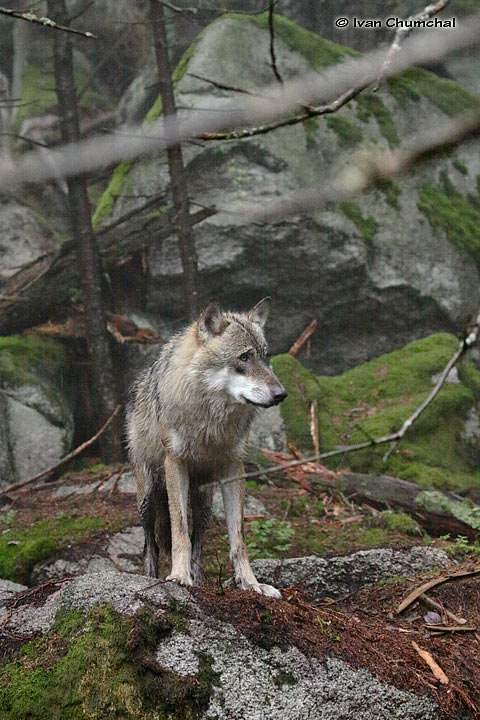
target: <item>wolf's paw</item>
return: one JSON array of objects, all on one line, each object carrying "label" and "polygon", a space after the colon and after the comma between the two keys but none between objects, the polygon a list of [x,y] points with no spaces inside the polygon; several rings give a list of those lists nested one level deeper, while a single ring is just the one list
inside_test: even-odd
[{"label": "wolf's paw", "polygon": [[173,572],[165,578],[168,581],[177,581],[180,585],[188,587],[193,585],[193,583],[191,575],[186,573],[179,573]]},{"label": "wolf's paw", "polygon": [[259,594],[278,599],[282,599],[282,596],[279,590],[274,587],[270,585],[256,582],[258,583],[240,583],[239,586],[242,589],[247,590],[251,590]]}]

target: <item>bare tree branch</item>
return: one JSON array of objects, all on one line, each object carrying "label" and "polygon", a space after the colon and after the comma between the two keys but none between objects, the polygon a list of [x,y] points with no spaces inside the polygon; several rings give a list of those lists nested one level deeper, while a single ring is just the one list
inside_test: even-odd
[{"label": "bare tree branch", "polygon": [[[424,21],[432,17],[437,14],[449,4],[450,0],[439,0],[436,3],[428,5],[420,12],[415,15],[408,17],[405,21],[405,26],[399,27],[396,32],[394,39],[381,70],[374,87],[372,91],[377,91],[382,83],[386,72],[394,57],[400,50],[401,44],[408,36],[414,28],[415,21]],[[411,23],[410,27],[406,23]]]},{"label": "bare tree branch", "polygon": [[[352,58],[325,70],[322,75],[311,71],[302,78],[285,82],[279,94],[277,83],[263,92],[264,98],[245,95],[240,109],[237,100],[228,105],[222,104],[216,113],[202,113],[200,118],[195,115],[183,122],[176,136],[179,142],[190,140],[202,135],[264,123],[265,118],[281,118],[301,105],[315,106],[320,98],[340,96],[353,87],[366,86],[376,79],[385,59],[385,51],[377,51],[359,58]],[[140,125],[131,129],[132,138],[118,137],[113,134],[106,134],[62,148],[63,152],[57,162],[57,169],[64,177],[92,170],[124,160],[151,154],[172,145],[172,127],[177,125],[165,116],[162,131],[156,126],[151,126],[146,133]],[[475,15],[458,24],[455,32],[440,30],[435,33],[420,33],[406,40],[402,53],[395,55],[384,76],[389,77],[417,64],[438,61],[458,49],[478,46],[480,42],[480,15]],[[0,170],[0,183],[5,190],[21,182],[42,182],[52,178],[52,171],[38,152],[30,152],[17,159],[15,165],[5,163]]]},{"label": "bare tree branch", "polygon": [[80,31],[57,23],[47,17],[40,17],[31,12],[23,12],[11,9],[0,7],[0,15],[3,15],[37,24],[54,29],[82,36],[89,39],[98,39],[97,36],[90,32],[86,31]]},{"label": "bare tree branch", "polygon": [[278,82],[283,86],[283,80],[278,69],[276,61],[274,42],[275,38],[274,31],[274,15],[273,11],[275,2],[271,0],[269,7],[268,15],[268,19],[270,40],[270,50],[271,64],[273,72]]},{"label": "bare tree branch", "polygon": [[346,104],[353,99],[365,89],[365,84],[358,87],[349,89],[339,97],[330,103],[326,105],[315,107],[306,107],[304,112],[286,119],[281,119],[276,122],[263,125],[256,127],[229,132],[205,133],[198,136],[201,140],[207,141],[216,140],[232,140],[243,139],[263,134],[266,134],[281,127],[285,127],[298,124],[310,118],[333,113],[337,111]]}]

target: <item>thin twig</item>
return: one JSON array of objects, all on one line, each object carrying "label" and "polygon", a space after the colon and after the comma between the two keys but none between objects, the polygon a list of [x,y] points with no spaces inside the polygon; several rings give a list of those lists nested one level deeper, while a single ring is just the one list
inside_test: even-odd
[{"label": "thin twig", "polygon": [[[397,29],[395,36],[386,58],[373,89],[373,91],[377,91],[381,84],[388,69],[391,64],[394,57],[400,50],[401,43],[405,40],[415,27],[414,23],[420,21],[425,21],[437,14],[449,4],[450,0],[440,0],[434,4],[427,5],[421,12],[409,17],[404,21],[405,25]],[[405,24],[412,22],[411,27]]]},{"label": "thin twig", "polygon": [[276,62],[275,50],[274,43],[275,38],[274,29],[274,15],[273,11],[274,7],[274,0],[271,0],[269,7],[268,18],[269,29],[270,43],[270,48],[271,66],[274,74],[278,82],[283,86],[283,80],[278,69]]},{"label": "thin twig", "polygon": [[289,349],[288,354],[296,356],[301,348],[304,344],[311,336],[315,332],[318,322],[315,318],[305,329]]},{"label": "thin twig", "polygon": [[[218,89],[250,95],[260,97],[260,95],[249,90],[235,86],[219,82],[194,73],[187,72],[186,74],[189,76],[211,85]],[[189,108],[187,109],[195,110],[199,109],[197,107]],[[212,108],[206,108],[211,111],[212,111]]]},{"label": "thin twig", "polygon": [[0,496],[7,494],[8,492],[15,491],[29,484],[47,477],[52,473],[80,454],[84,450],[95,442],[108,428],[118,414],[122,406],[119,404],[104,424],[93,437],[83,443],[52,466],[33,477],[21,482],[12,484],[4,488],[0,492]]},{"label": "thin twig", "polygon": [[89,39],[97,39],[97,36],[90,32],[86,31],[80,31],[57,23],[46,17],[40,17],[31,12],[23,12],[11,9],[0,7],[0,14],[17,19],[23,20],[46,27],[82,36]]}]

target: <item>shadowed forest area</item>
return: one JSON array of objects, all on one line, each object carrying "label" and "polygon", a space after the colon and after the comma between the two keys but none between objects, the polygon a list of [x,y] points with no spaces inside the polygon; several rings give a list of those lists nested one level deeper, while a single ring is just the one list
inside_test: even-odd
[{"label": "shadowed forest area", "polygon": [[[14,0],[0,18],[0,719],[250,720],[261,718],[343,720],[480,718],[480,147],[480,3],[476,0],[407,1],[177,0],[41,0],[28,7]],[[240,353],[235,374],[219,351],[203,369],[184,353],[164,382],[151,383],[148,403],[159,424],[155,432],[140,424],[141,447],[189,445],[177,426],[160,430],[163,396],[182,377],[197,377],[203,394],[258,407],[249,431],[243,471],[224,471],[228,483],[245,483],[244,536],[258,592],[239,588],[235,553],[230,546],[221,487],[204,474],[213,494],[213,512],[194,586],[169,580],[171,559],[161,551],[159,579],[147,576],[143,559],[146,511],[127,452],[126,418],[131,384],[161,355],[168,366],[183,328],[193,322],[199,347],[217,347],[232,318],[218,307],[257,324],[252,348]],[[262,370],[270,366],[287,399],[254,402],[245,389],[261,382],[248,368],[258,342]],[[272,306],[264,329],[269,351],[257,337],[266,317],[256,304],[270,296]],[[193,380],[184,399],[186,415],[196,399]],[[147,460],[135,465],[149,494]],[[191,489],[193,526],[199,496]],[[281,591],[281,600],[258,588]]]}]

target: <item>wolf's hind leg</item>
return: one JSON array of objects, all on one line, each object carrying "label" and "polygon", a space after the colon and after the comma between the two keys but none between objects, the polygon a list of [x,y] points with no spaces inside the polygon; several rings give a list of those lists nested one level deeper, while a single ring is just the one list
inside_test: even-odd
[{"label": "wolf's hind leg", "polygon": [[145,535],[144,556],[144,574],[153,577],[158,577],[159,569],[158,570],[159,551],[155,535],[155,531],[158,497],[158,480],[150,468],[144,464],[136,471],[137,481],[137,501],[141,520]]},{"label": "wolf's hind leg", "polygon": [[[245,490],[245,480],[221,482],[222,493],[230,545],[230,556],[235,572],[235,580],[239,588],[246,590],[253,590],[260,594],[280,599],[282,594],[272,586],[258,582],[252,570],[248,559],[243,526],[243,510]],[[230,467],[229,475],[239,475],[244,472],[242,463],[238,463]]]},{"label": "wolf's hind leg", "polygon": [[211,517],[213,494],[213,485],[210,481],[202,485],[202,478],[192,478],[190,484],[193,532],[192,533],[192,553],[191,570],[194,584],[199,585],[203,584],[205,580],[204,574],[201,565],[201,558],[204,536]]}]

